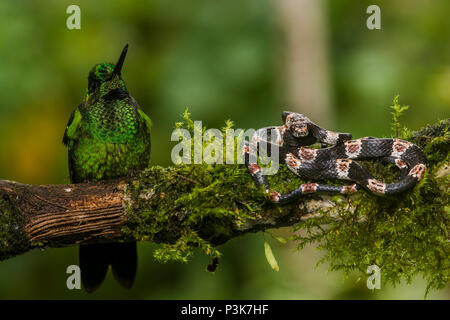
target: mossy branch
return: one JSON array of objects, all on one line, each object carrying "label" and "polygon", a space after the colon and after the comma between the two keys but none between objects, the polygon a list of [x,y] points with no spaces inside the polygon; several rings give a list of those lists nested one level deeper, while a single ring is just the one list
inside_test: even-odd
[{"label": "mossy branch", "polygon": [[[299,247],[315,241],[327,252],[324,258],[330,262],[332,268],[348,272],[356,270],[365,273],[367,265],[376,264],[384,270],[383,276],[394,283],[403,277],[408,279],[419,272],[428,277],[430,287],[441,287],[448,283],[450,266],[449,229],[449,119],[425,128],[404,138],[418,144],[426,152],[428,169],[425,177],[413,190],[394,197],[377,197],[364,191],[352,196],[309,195],[292,204],[276,205],[269,203],[261,190],[257,189],[243,165],[182,165],[165,168],[156,166],[149,168],[136,177],[88,184],[32,186],[9,181],[0,181],[0,260],[7,259],[36,248],[62,247],[87,243],[125,241],[151,241],[162,244],[154,255],[161,261],[173,260],[186,261],[197,249],[213,257],[220,256],[218,246],[238,236],[271,228],[292,226],[296,229],[303,227],[308,231],[305,237],[293,236],[291,240],[298,241]],[[279,173],[269,179],[274,189],[285,192],[303,182],[282,165]],[[386,181],[396,180],[396,170],[376,162],[363,162],[373,174]]]},{"label": "mossy branch", "polygon": [[[155,166],[143,171],[139,177],[93,183],[62,185],[47,185],[33,186],[5,180],[0,181],[0,260],[11,258],[34,248],[62,247],[87,243],[126,241],[132,240],[143,241],[151,241],[168,245],[185,245],[185,254],[188,247],[210,249],[211,254],[218,255],[214,248],[237,236],[266,229],[293,225],[318,214],[318,209],[333,209],[333,203],[328,196],[317,196],[301,202],[277,207],[266,202],[260,191],[250,186],[252,182],[245,178],[243,182],[235,175],[234,186],[228,185],[225,189],[235,192],[243,192],[232,197],[221,191],[220,180],[212,186],[204,184],[205,180],[198,176],[199,170],[193,170],[188,174],[185,166],[164,168]],[[210,175],[207,179],[220,179],[220,171],[212,167],[203,173]],[[246,175],[245,169],[235,168],[238,175]],[[252,189],[256,194],[249,196],[244,188]]]}]

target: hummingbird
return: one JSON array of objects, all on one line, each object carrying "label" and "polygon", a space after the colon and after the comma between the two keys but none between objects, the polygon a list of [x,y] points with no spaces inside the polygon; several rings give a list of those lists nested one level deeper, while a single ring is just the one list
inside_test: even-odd
[{"label": "hummingbird", "polygon": [[[97,182],[101,180],[131,176],[149,166],[151,147],[150,136],[152,123],[150,119],[130,94],[121,75],[122,69],[128,48],[128,43],[123,49],[116,64],[106,63],[97,64],[90,70],[88,78],[88,85],[82,102],[72,111],[63,138],[63,143],[68,147],[68,162],[71,183]],[[81,272],[81,279],[84,289],[89,293],[93,292],[101,286],[110,265],[114,277],[124,288],[132,288],[137,270],[137,251],[136,242],[84,244],[79,246],[79,264]]]}]

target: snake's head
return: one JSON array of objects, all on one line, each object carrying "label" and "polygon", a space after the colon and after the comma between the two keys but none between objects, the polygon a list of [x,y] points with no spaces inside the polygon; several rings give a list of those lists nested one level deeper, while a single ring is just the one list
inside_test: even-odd
[{"label": "snake's head", "polygon": [[301,114],[296,113],[287,111],[283,111],[285,112],[282,112],[282,119],[285,125],[286,125],[293,136],[298,138],[307,136],[309,134],[309,130],[308,126],[311,122],[311,120],[305,116]]}]

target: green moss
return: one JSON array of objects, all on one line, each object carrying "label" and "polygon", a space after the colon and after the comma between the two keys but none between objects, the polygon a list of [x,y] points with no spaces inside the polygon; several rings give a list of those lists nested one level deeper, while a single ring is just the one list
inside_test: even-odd
[{"label": "green moss", "polygon": [[[170,168],[152,167],[142,173],[135,184],[129,186],[125,193],[130,205],[127,211],[127,225],[123,230],[123,235],[142,240],[151,240],[157,242],[164,243],[161,248],[155,251],[155,257],[162,262],[172,260],[185,262],[197,251],[216,257],[221,256],[215,245],[225,242],[230,238],[238,223],[247,219],[252,219],[255,212],[260,212],[267,203],[263,193],[258,190],[247,172],[245,167],[241,165],[218,165],[198,164],[192,165],[183,164]],[[183,121],[178,123],[174,127],[188,129],[193,137],[194,124],[186,110]],[[223,132],[232,127],[232,121],[227,121]],[[203,150],[207,146],[207,142],[203,142]]]},{"label": "green moss", "polygon": [[[174,167],[164,168],[156,166],[146,170],[135,181],[139,181],[128,186],[125,194],[129,204],[127,212],[127,224],[123,229],[122,234],[126,237],[164,243],[155,253],[155,257],[162,262],[173,260],[184,262],[197,251],[205,253],[214,257],[221,256],[216,246],[230,239],[237,226],[249,219],[254,219],[269,206],[274,206],[267,201],[266,197],[262,190],[257,188],[245,166],[236,164],[218,165],[198,164],[192,165],[182,164]],[[277,175],[270,178],[271,183],[278,190],[286,191],[295,188],[302,181],[284,166]],[[193,135],[194,125],[186,111],[183,122],[178,122],[174,127],[188,129]],[[232,127],[232,122],[227,120],[223,132]],[[203,148],[208,144],[204,141]]]},{"label": "green moss", "polygon": [[[151,240],[165,244],[155,252],[155,257],[161,261],[175,260],[185,262],[197,250],[213,256],[221,256],[215,245],[222,243],[230,238],[238,223],[247,219],[252,219],[255,212],[260,212],[267,203],[263,193],[258,190],[242,166],[234,165],[219,165],[215,166],[199,165],[180,165],[170,168],[152,167],[144,172],[138,179],[142,183],[130,185],[126,191],[126,196],[130,205],[127,211],[127,225],[123,230],[123,234],[139,240]],[[246,198],[246,203],[239,203]]]},{"label": "green moss", "polygon": [[399,137],[400,124],[399,120],[400,118],[406,110],[408,110],[409,106],[403,106],[399,104],[399,95],[396,95],[393,100],[393,106],[389,106],[393,111],[391,112],[392,118],[392,123],[391,127],[394,133],[396,138]]},{"label": "green moss", "polygon": [[[413,190],[394,196],[381,197],[362,191],[352,196],[332,196],[339,219],[332,219],[325,214],[323,218],[309,220],[293,229],[305,228],[307,236],[293,236],[291,240],[297,241],[299,250],[309,243],[318,243],[325,254],[319,263],[327,261],[331,269],[346,273],[357,272],[365,277],[367,267],[376,263],[382,270],[382,280],[395,284],[405,279],[409,282],[416,274],[422,274],[428,282],[428,288],[442,288],[448,283],[450,266],[449,227],[449,176],[437,178],[436,173],[444,164],[449,162],[448,153],[449,145],[448,132],[449,120],[426,128],[417,134],[404,128],[400,130],[398,124],[392,127],[401,133],[400,138],[414,142],[424,149],[427,159],[428,170],[424,178]],[[197,251],[216,257],[221,255],[216,247],[229,239],[238,224],[258,218],[263,211],[273,205],[268,202],[263,192],[257,188],[244,165],[202,165],[180,165],[168,168],[154,167],[147,169],[125,192],[130,205],[127,211],[128,221],[123,233],[137,239],[164,243],[155,253],[155,257],[162,262],[172,260],[185,262]],[[268,178],[274,190],[288,192],[305,182],[288,170],[285,165],[281,165],[278,173]],[[363,165],[381,181],[392,182],[398,178],[398,171],[391,165],[386,166],[374,161],[363,161]],[[193,123],[186,111],[184,121],[176,124],[176,128],[184,128],[193,133]],[[231,127],[232,123],[228,121],[223,131]],[[326,183],[340,184],[331,181]]]}]

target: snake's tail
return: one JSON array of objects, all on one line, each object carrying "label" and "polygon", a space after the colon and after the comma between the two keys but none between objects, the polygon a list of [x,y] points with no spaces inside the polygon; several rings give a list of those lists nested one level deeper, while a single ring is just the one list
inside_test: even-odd
[{"label": "snake's tail", "polygon": [[[256,163],[256,153],[256,148],[254,144],[249,144],[248,142],[244,142],[243,149],[243,155],[245,164],[258,187],[263,186],[267,194],[269,191],[269,185],[267,177],[263,175],[261,167]],[[253,160],[252,157],[253,156],[255,157]]]},{"label": "snake's tail", "polygon": [[287,203],[293,201],[306,194],[314,193],[318,192],[322,193],[335,194],[351,194],[356,192],[362,188],[357,184],[348,185],[342,186],[337,186],[329,185],[314,183],[307,183],[301,185],[297,188],[289,193],[281,194],[275,191],[271,191],[269,194],[269,198],[272,202],[277,203]]}]

